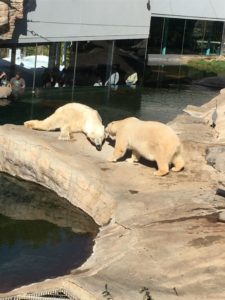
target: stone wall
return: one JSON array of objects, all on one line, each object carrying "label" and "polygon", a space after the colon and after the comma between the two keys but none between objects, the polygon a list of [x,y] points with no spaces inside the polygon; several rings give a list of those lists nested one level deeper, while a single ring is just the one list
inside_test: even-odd
[{"label": "stone wall", "polygon": [[24,0],[0,0],[0,39],[6,40],[7,39],[11,39],[15,28],[16,19],[22,19],[23,17],[23,8]]}]

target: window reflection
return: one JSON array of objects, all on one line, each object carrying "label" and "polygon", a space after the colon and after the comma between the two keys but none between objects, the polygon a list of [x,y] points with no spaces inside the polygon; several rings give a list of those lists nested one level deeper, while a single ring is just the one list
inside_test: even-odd
[{"label": "window reflection", "polygon": [[152,17],[148,50],[148,54],[192,54],[209,55],[214,54],[219,55],[220,53],[222,35],[223,27],[223,22],[214,21],[194,20],[175,19],[165,18]]}]

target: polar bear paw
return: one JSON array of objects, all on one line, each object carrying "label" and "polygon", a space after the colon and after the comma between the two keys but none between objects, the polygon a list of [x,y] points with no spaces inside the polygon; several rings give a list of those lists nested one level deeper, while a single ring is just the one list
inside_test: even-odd
[{"label": "polar bear paw", "polygon": [[58,138],[59,140],[63,140],[66,141],[70,140],[70,135],[68,134],[69,135],[64,134],[60,134]]},{"label": "polar bear paw", "polygon": [[127,158],[126,161],[126,162],[131,163],[138,163],[138,160],[137,159],[133,159],[131,156],[131,158]]},{"label": "polar bear paw", "polygon": [[164,170],[166,171],[162,170],[157,170],[159,171],[155,171],[154,174],[156,176],[164,176],[168,174],[170,172],[168,171]]},{"label": "polar bear paw", "polygon": [[113,157],[111,157],[106,160],[109,162],[116,162],[117,160]]},{"label": "polar bear paw", "polygon": [[27,128],[31,128],[31,129],[35,127],[35,125],[36,121],[34,120],[30,121],[28,121],[24,122],[24,126]]}]

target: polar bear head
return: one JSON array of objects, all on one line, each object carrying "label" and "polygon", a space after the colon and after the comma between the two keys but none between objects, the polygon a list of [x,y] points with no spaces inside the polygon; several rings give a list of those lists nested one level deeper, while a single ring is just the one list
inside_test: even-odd
[{"label": "polar bear head", "polygon": [[86,134],[87,134],[88,139],[96,146],[96,149],[100,151],[105,138],[105,129],[103,125],[98,125],[100,126],[96,126],[89,129]]},{"label": "polar bear head", "polygon": [[110,123],[109,123],[106,128],[105,130],[106,134],[106,137],[110,137],[111,139],[115,139],[117,132],[117,125],[118,121],[114,121]]}]

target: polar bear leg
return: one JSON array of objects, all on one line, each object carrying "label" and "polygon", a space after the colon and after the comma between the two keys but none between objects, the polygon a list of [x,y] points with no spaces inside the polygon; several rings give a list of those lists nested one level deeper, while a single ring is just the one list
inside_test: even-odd
[{"label": "polar bear leg", "polygon": [[127,148],[127,143],[122,139],[117,138],[114,151],[112,156],[108,161],[112,162],[116,162],[116,161],[124,156],[126,152]]},{"label": "polar bear leg", "polygon": [[59,128],[57,120],[55,117],[55,115],[54,114],[43,120],[32,120],[24,122],[24,126],[28,128],[34,129],[47,131],[49,130],[53,130]]},{"label": "polar bear leg", "polygon": [[70,133],[71,131],[69,126],[67,125],[63,126],[60,128],[60,134],[58,138],[60,140],[70,140],[71,138]]},{"label": "polar bear leg", "polygon": [[174,164],[174,168],[173,166],[172,171],[177,172],[181,171],[184,167],[184,161],[181,155],[179,154],[177,154],[174,158],[172,162]]},{"label": "polar bear leg", "polygon": [[158,166],[158,170],[154,172],[154,175],[161,176],[163,176],[169,173],[169,168],[168,161],[165,160],[165,158],[157,158],[156,161]]},{"label": "polar bear leg", "polygon": [[139,161],[140,157],[140,154],[138,152],[134,151],[132,151],[132,155],[131,158],[127,158],[126,161],[130,163],[134,163]]}]

